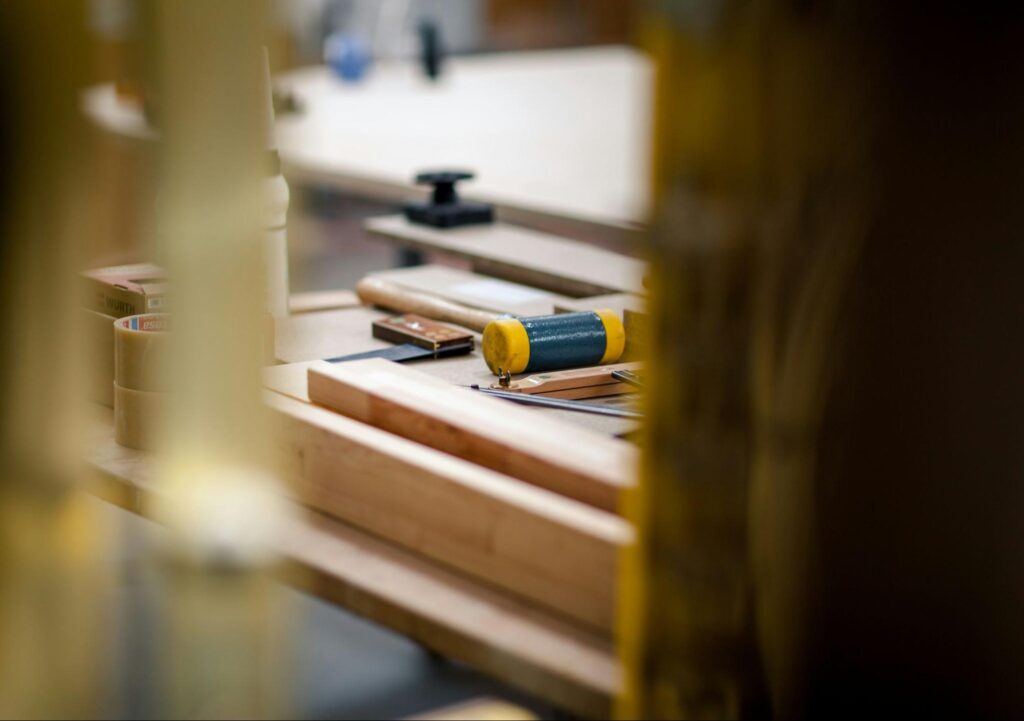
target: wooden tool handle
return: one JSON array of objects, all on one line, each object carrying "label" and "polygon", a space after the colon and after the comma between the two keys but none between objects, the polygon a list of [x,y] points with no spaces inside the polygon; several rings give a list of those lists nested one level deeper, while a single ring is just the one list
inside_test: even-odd
[{"label": "wooden tool handle", "polygon": [[415,313],[437,320],[451,322],[481,333],[489,322],[499,317],[497,314],[471,308],[427,294],[410,290],[391,282],[370,276],[362,279],[356,286],[356,291],[362,301],[403,313]]}]

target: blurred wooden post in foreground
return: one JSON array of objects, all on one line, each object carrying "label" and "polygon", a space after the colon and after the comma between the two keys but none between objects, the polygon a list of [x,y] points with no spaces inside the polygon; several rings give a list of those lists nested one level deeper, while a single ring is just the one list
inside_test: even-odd
[{"label": "blurred wooden post in foreground", "polygon": [[625,717],[775,715],[954,712],[1014,717],[1024,712],[1024,458],[1022,454],[1024,269],[1024,73],[1021,10],[917,3],[735,2],[651,2],[646,37],[659,62],[657,123],[651,393],[644,492],[632,501],[643,541],[624,588],[623,654],[631,679],[619,711]]},{"label": "blurred wooden post in foreground", "polygon": [[0,549],[0,717],[93,717],[101,712],[110,649],[105,631],[108,582],[103,564],[104,536],[98,527],[96,503],[80,491],[83,400],[78,377],[82,367],[76,289],[79,253],[92,229],[88,191],[91,162],[77,105],[78,92],[88,75],[84,2],[25,2],[0,4],[0,36],[4,50],[0,65],[0,93],[3,99],[0,135],[0,281]]},{"label": "blurred wooden post in foreground", "polygon": [[154,50],[162,141],[157,216],[158,259],[168,271],[172,287],[173,405],[162,463],[168,493],[157,514],[173,533],[169,669],[168,713],[175,716],[278,717],[284,713],[288,647],[283,642],[279,589],[265,576],[274,536],[283,514],[282,495],[269,471],[268,430],[259,395],[265,309],[262,223],[265,215],[264,183],[270,168],[266,139],[268,119],[263,50],[265,4],[234,0],[158,0],[151,9],[149,48]]}]

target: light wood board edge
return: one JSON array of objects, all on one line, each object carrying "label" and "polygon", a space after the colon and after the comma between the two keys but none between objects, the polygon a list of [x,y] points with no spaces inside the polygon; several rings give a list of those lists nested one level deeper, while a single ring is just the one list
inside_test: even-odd
[{"label": "light wood board edge", "polygon": [[377,358],[335,365],[321,364],[309,367],[307,393],[314,402],[366,423],[611,513],[619,513],[621,492],[634,484],[639,461],[637,449],[630,443],[542,416],[536,412],[450,384],[414,369]]},{"label": "light wood board edge", "polygon": [[354,290],[323,290],[292,293],[289,299],[289,311],[291,315],[354,307],[362,304]]}]

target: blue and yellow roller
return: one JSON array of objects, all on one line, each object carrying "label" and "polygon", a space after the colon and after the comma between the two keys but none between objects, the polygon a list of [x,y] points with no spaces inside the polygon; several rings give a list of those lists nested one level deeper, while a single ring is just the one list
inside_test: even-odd
[{"label": "blue and yellow roller", "polygon": [[482,342],[484,358],[491,371],[499,375],[505,371],[512,374],[547,371],[617,362],[622,354],[625,344],[625,333],[622,321],[614,311],[606,309],[522,318],[505,318],[492,321],[485,328]]}]

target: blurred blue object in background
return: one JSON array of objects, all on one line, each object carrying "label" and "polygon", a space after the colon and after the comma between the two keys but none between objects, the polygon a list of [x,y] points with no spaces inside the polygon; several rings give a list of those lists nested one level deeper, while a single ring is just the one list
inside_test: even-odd
[{"label": "blurred blue object in background", "polygon": [[347,82],[358,82],[363,78],[372,61],[368,45],[359,37],[353,34],[344,32],[337,32],[328,36],[324,42],[324,61],[338,77]]}]

